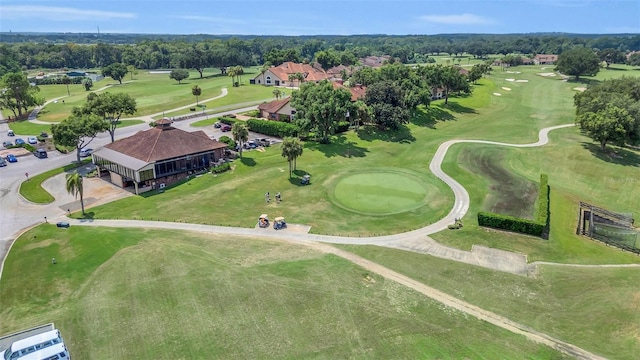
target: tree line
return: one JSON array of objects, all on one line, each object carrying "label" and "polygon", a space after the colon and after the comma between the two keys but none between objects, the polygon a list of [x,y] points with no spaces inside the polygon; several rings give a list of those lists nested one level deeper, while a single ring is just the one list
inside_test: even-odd
[{"label": "tree line", "polygon": [[[15,34],[1,33],[0,38],[0,76],[10,71],[44,68],[100,68],[117,62],[133,66],[139,69],[180,68],[192,68],[198,70],[211,67],[220,68],[223,74],[227,65],[253,66],[267,63],[277,65],[285,61],[316,61],[325,66],[341,64],[352,64],[360,58],[372,55],[389,55],[403,63],[414,63],[427,62],[429,55],[445,53],[455,57],[465,53],[482,58],[489,54],[558,54],[567,49],[579,46],[598,50],[611,49],[623,54],[640,50],[640,35],[634,34],[611,35],[513,34],[498,35],[476,34],[391,36],[385,35],[321,36],[254,36],[160,35],[108,34],[97,37],[93,34]],[[615,55],[608,58],[614,61],[620,61]]]}]

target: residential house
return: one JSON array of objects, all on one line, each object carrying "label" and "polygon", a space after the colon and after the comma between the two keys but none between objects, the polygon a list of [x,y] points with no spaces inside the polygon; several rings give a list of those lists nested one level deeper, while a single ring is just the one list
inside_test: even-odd
[{"label": "residential house", "polygon": [[533,60],[534,64],[539,65],[549,65],[553,64],[557,61],[558,57],[558,55],[550,54],[537,54],[534,58]]},{"label": "residential house", "polygon": [[343,81],[342,80],[338,80],[333,82],[332,83],[334,89],[341,88],[345,88],[350,91],[351,95],[351,101],[354,102],[358,100],[363,98],[366,94],[366,87],[362,85],[358,84],[352,87],[347,87],[343,85]]},{"label": "residential house", "polygon": [[293,116],[295,114],[295,110],[291,106],[289,102],[291,97],[287,97],[287,98],[261,104],[257,107],[260,113],[260,117],[271,120],[284,121],[290,120]]},{"label": "residential house", "polygon": [[364,66],[376,68],[380,67],[387,61],[391,59],[391,56],[387,55],[384,55],[380,56],[370,56],[363,58],[359,59],[363,66]]},{"label": "residential house", "polygon": [[228,145],[211,139],[202,131],[188,132],[172,127],[170,120],[164,119],[157,122],[154,128],[139,132],[129,137],[115,141],[93,152],[93,162],[101,172],[107,171],[113,184],[125,188],[132,185],[136,194],[157,188],[162,188],[167,185],[183,179],[193,173],[207,169],[224,156],[224,150]]},{"label": "residential house", "polygon": [[304,78],[304,82],[317,82],[331,78],[325,71],[318,67],[307,64],[303,64],[291,62],[286,62],[281,65],[269,68],[254,78],[249,80],[251,84],[260,84],[270,86],[299,87],[301,81],[297,80],[289,81],[289,75],[300,73]]}]

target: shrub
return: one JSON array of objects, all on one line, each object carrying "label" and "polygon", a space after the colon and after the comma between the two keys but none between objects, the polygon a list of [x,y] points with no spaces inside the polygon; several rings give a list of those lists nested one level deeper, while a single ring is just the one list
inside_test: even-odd
[{"label": "shrub", "polygon": [[335,131],[336,133],[340,133],[348,131],[350,126],[349,122],[345,121],[339,121],[337,125]]},{"label": "shrub", "polygon": [[192,111],[196,111],[196,108],[194,107],[192,107],[188,110]]},{"label": "shrub", "polygon": [[230,163],[224,163],[222,164],[212,168],[212,173],[222,173],[227,171],[231,169],[231,167]]},{"label": "shrub", "polygon": [[293,137],[298,135],[298,128],[296,125],[288,123],[273,121],[257,119],[250,119],[246,122],[250,131],[270,136],[282,137]]},{"label": "shrub", "polygon": [[238,120],[229,116],[218,117],[218,121],[225,124],[233,126]]},{"label": "shrub", "polygon": [[236,142],[231,138],[228,136],[224,135],[220,137],[218,141],[223,143],[227,144],[229,149],[235,149],[236,145]]},{"label": "shrub", "polygon": [[542,236],[545,225],[536,221],[518,218],[511,216],[485,212],[478,212],[478,225],[499,229],[533,235],[536,236]]},{"label": "shrub", "polygon": [[549,195],[548,174],[541,174],[540,179],[540,186],[538,198],[538,205],[537,214],[536,218],[538,222],[546,224],[548,222],[549,208]]},{"label": "shrub", "polygon": [[242,114],[247,116],[256,118],[259,117],[260,113],[260,111],[256,109],[252,110],[251,110],[244,113]]},{"label": "shrub", "polygon": [[30,152],[33,152],[37,149],[31,145],[27,143],[24,144],[20,146]]}]

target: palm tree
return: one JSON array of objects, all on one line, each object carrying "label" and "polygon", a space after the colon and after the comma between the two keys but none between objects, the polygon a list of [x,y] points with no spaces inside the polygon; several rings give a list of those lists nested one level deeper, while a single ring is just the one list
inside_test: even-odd
[{"label": "palm tree", "polygon": [[192,93],[196,98],[196,105],[198,105],[198,98],[201,94],[202,90],[198,85],[196,85],[192,87]]},{"label": "palm tree", "polygon": [[238,83],[241,84],[242,80],[241,81],[241,77],[244,73],[244,70],[242,66],[240,65],[236,66],[235,67],[235,71],[236,75],[238,78]]},{"label": "palm tree", "polygon": [[237,71],[236,67],[229,67],[227,70],[227,72],[228,76],[232,77],[232,86],[235,86],[235,78],[237,75]]},{"label": "palm tree", "polygon": [[302,143],[300,142],[298,138],[292,137],[284,137],[282,144],[282,156],[286,158],[289,163],[289,175],[291,179],[292,173],[292,169],[293,171],[292,165],[295,167],[296,158],[302,155],[303,149]]},{"label": "palm tree", "polygon": [[282,95],[282,91],[280,89],[276,88],[277,89],[274,89],[272,93],[273,93],[273,94],[277,101]]},{"label": "palm tree", "polygon": [[82,214],[85,215],[85,212],[83,196],[83,177],[79,173],[75,172],[74,173],[70,173],[66,175],[66,189],[68,193],[74,195],[77,199],[78,193],[80,196],[80,200],[81,204]]},{"label": "palm tree", "polygon": [[69,85],[71,82],[71,80],[69,76],[65,75],[64,76],[62,79],[62,83],[66,85],[66,89],[67,89],[68,96],[70,95],[69,86]]},{"label": "palm tree", "polygon": [[248,138],[249,133],[246,124],[242,123],[234,123],[232,127],[232,134],[234,141],[236,141],[239,145],[239,150],[241,159],[242,157],[243,144],[248,140]]}]

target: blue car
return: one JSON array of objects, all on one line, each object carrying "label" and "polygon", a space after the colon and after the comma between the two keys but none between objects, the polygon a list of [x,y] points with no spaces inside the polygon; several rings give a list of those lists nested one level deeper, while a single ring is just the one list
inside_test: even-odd
[{"label": "blue car", "polygon": [[15,141],[15,145],[20,146],[24,145],[25,143],[25,141],[23,139],[19,138],[18,137]]},{"label": "blue car", "polygon": [[12,154],[10,154],[6,156],[6,160],[11,163],[14,163],[18,161],[16,157]]}]

